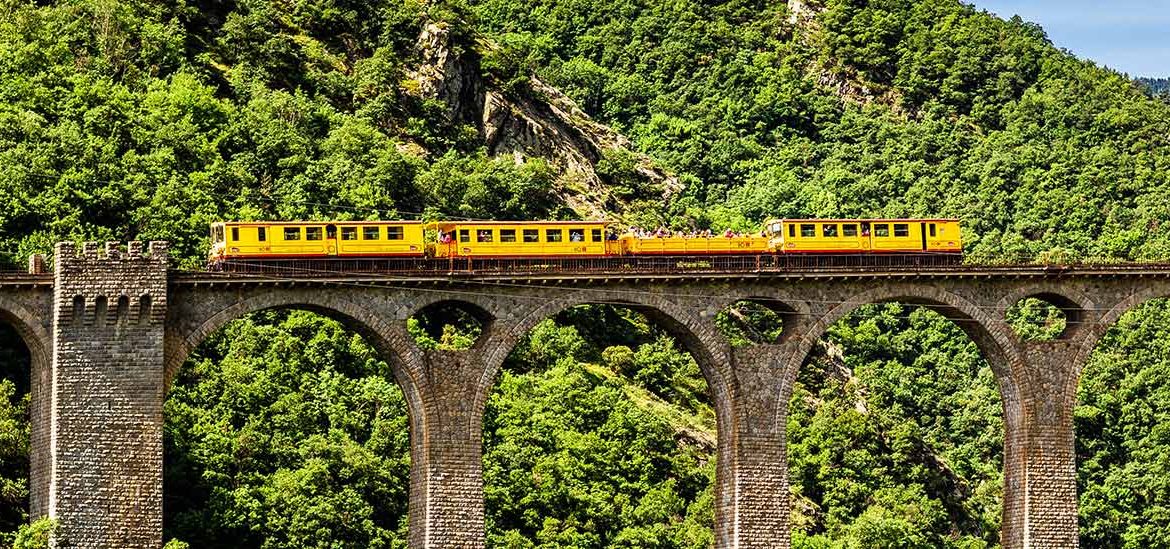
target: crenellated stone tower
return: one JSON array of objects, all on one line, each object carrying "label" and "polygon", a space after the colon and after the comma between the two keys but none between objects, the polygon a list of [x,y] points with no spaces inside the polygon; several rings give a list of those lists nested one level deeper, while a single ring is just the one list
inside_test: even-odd
[{"label": "crenellated stone tower", "polygon": [[167,244],[153,241],[145,251],[141,242],[132,242],[124,249],[111,241],[100,251],[97,243],[86,243],[79,254],[73,243],[61,243],[56,246],[53,306],[53,369],[51,374],[48,515],[58,520],[57,547],[160,547],[162,543],[162,456],[163,344],[167,299]]}]

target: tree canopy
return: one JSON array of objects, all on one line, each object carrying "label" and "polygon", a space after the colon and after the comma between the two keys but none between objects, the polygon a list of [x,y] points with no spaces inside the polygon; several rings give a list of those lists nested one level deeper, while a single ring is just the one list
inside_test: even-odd
[{"label": "tree canopy", "polygon": [[[750,229],[769,216],[944,216],[961,218],[969,260],[1167,260],[1170,249],[1170,102],[1127,78],[1061,51],[1035,23],[997,18],[956,0],[446,0],[238,0],[0,0],[0,258],[10,267],[59,240],[169,239],[175,266],[195,269],[203,264],[209,222],[227,219],[574,218],[571,203],[590,191],[571,170],[539,155],[494,157],[478,122],[423,92],[425,75],[444,74],[419,48],[419,36],[432,24],[450,34],[452,55],[479,72],[479,82],[513,103],[551,100],[531,76],[562,90],[587,115],[629,138],[630,147],[605,149],[586,167],[607,185],[626,222],[647,226]],[[397,547],[405,545],[409,435],[403,401],[383,361],[356,335],[332,320],[302,312],[274,312],[239,319],[212,337],[184,367],[166,402],[166,534],[175,547]],[[604,306],[565,311],[528,334],[496,384],[483,425],[490,543],[510,547],[706,547],[712,539],[715,425],[701,372],[679,343],[637,313]],[[889,304],[864,308],[834,326],[800,373],[788,427],[795,546],[804,548],[997,547],[1002,493],[1002,409],[994,376],[972,342],[948,320],[925,309]],[[1127,314],[1094,355],[1080,386],[1077,430],[1082,547],[1165,546],[1167,366],[1164,301]],[[27,519],[28,375],[19,338],[0,335],[7,380],[0,382],[0,530],[12,532]],[[742,305],[717,320],[735,344],[754,344],[779,334],[767,310]],[[471,337],[460,320],[440,313],[411,320],[421,345],[466,348]],[[1023,303],[1009,314],[1025,338],[1051,338],[1064,320],[1043,304]],[[635,191],[642,155],[674,176],[681,187],[667,202]],[[38,524],[13,542],[33,546],[52,525]]]}]

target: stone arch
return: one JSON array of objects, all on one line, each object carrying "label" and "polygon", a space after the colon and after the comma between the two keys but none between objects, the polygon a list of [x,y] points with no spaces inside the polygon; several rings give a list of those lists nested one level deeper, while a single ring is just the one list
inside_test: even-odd
[{"label": "stone arch", "polygon": [[1067,285],[1061,285],[1049,283],[1041,283],[1023,286],[1005,295],[996,305],[996,312],[1002,318],[1008,309],[1020,301],[1027,298],[1037,298],[1052,304],[1063,312],[1068,326],[1057,339],[1072,339],[1081,334],[1091,311],[1095,310],[1095,304],[1089,296]]},{"label": "stone arch", "polygon": [[362,335],[383,357],[391,367],[396,381],[406,398],[412,433],[423,433],[425,384],[425,379],[418,367],[417,349],[407,344],[405,329],[398,331],[384,321],[381,316],[351,300],[339,298],[324,292],[286,292],[274,290],[242,299],[208,315],[196,323],[194,328],[186,333],[169,332],[166,337],[164,384],[164,392],[169,389],[180,368],[192,351],[210,335],[223,327],[230,321],[252,313],[274,309],[301,309],[316,312],[340,321],[349,328]]},{"label": "stone arch", "polygon": [[[477,385],[472,409],[477,411],[476,421],[471,424],[472,436],[482,437],[482,417],[490,391],[507,356],[522,337],[539,323],[561,311],[580,305],[605,304],[629,308],[644,315],[677,339],[696,361],[709,389],[716,418],[717,454],[715,486],[715,536],[717,546],[731,538],[736,527],[734,523],[737,485],[734,475],[735,468],[734,387],[729,343],[715,328],[714,324],[689,311],[688,303],[648,291],[577,290],[568,292],[569,296],[557,299],[540,299],[535,307],[529,303],[516,320],[494,335],[493,341],[483,349],[485,359],[482,375]],[[697,309],[709,305],[707,301],[695,303]]]},{"label": "stone arch", "polygon": [[[406,317],[401,320],[405,321],[426,310],[434,307],[448,305],[462,310],[469,314],[479,322],[482,330],[471,349],[480,349],[490,338],[490,334],[495,323],[497,315],[492,313],[493,305],[489,300],[481,299],[475,295],[452,297],[432,294],[429,298],[417,303]],[[414,349],[418,349],[412,338],[409,343]]]},{"label": "stone arch", "polygon": [[1075,403],[1077,389],[1085,366],[1094,350],[1109,329],[1116,324],[1126,312],[1130,311],[1151,300],[1163,298],[1170,298],[1170,285],[1163,283],[1158,284],[1138,285],[1137,288],[1107,310],[1102,307],[1103,313],[1083,332],[1080,344],[1075,353],[1071,371],[1066,382],[1063,394],[1071,397]]},{"label": "stone arch", "polygon": [[777,292],[772,292],[770,288],[761,288],[755,291],[743,292],[721,296],[711,311],[704,311],[704,319],[713,322],[718,313],[740,301],[748,301],[757,303],[771,310],[780,316],[783,326],[783,331],[775,345],[797,337],[799,322],[802,317],[806,318],[812,315],[808,302]]},{"label": "stone arch", "polygon": [[30,359],[29,385],[30,393],[30,486],[30,515],[35,518],[46,515],[48,511],[49,476],[52,468],[52,456],[48,447],[50,439],[52,339],[46,327],[47,322],[43,315],[35,314],[24,305],[8,296],[0,295],[0,321],[12,327],[29,351]]},{"label": "stone arch", "polygon": [[52,339],[46,327],[47,322],[43,319],[43,315],[35,314],[24,305],[7,296],[0,295],[0,321],[13,327],[30,351],[34,364],[38,361],[45,366],[50,365],[51,357]]},{"label": "stone arch", "polygon": [[[1086,435],[1076,421],[1076,410],[1085,404],[1080,398],[1080,386],[1085,381],[1085,376],[1093,371],[1087,368],[1094,352],[1103,347],[1103,339],[1110,330],[1118,325],[1124,315],[1152,301],[1160,299],[1170,300],[1170,281],[1159,277],[1155,279],[1142,277],[1123,282],[1123,286],[1114,292],[1104,292],[1098,303],[1098,314],[1091,324],[1087,324],[1075,346],[1070,350],[1071,362],[1060,396],[1067,403],[1071,430],[1069,439],[1074,467],[1072,481],[1075,490],[1071,504],[1072,526],[1085,526],[1075,520],[1085,510],[1082,487],[1090,491],[1100,486],[1100,479],[1082,477],[1081,437]],[[1122,518],[1110,516],[1110,520],[1130,524],[1141,522],[1141,517],[1122,512]],[[1079,529],[1072,529],[1073,540],[1079,539],[1083,532]],[[1128,372],[1121,378],[1127,381],[1135,379],[1133,372]],[[1112,468],[1121,467],[1121,464],[1113,463]]]},{"label": "stone arch", "polygon": [[[1023,370],[1023,361],[1017,350],[1008,328],[1001,319],[991,317],[985,310],[959,295],[933,287],[913,287],[903,289],[877,288],[863,291],[846,299],[815,320],[802,336],[791,359],[803,362],[808,356],[816,342],[827,332],[828,328],[849,313],[863,305],[893,302],[929,306],[942,313],[959,326],[976,344],[995,372],[1005,404],[1010,402],[1018,404],[1021,391],[1026,391],[1028,380]],[[786,371],[785,390],[790,390],[800,364],[795,364]],[[784,394],[781,402],[786,402],[791,395]]]},{"label": "stone arch", "polygon": [[[331,292],[307,292],[302,290],[273,288],[238,300],[216,310],[208,311],[184,333],[169,328],[165,336],[164,397],[183,364],[193,350],[209,336],[224,327],[228,322],[252,313],[276,309],[296,309],[314,312],[338,321],[364,338],[390,366],[396,383],[405,397],[409,424],[411,465],[408,484],[409,498],[407,510],[410,527],[409,539],[413,540],[425,529],[428,491],[424,471],[429,460],[426,452],[429,422],[426,407],[432,403],[433,397],[425,376],[423,354],[411,341],[404,325],[391,324],[392,319],[374,309],[361,305],[358,300]],[[143,307],[150,307],[149,296],[143,296]]]},{"label": "stone arch", "polygon": [[550,300],[541,299],[536,307],[528,307],[520,317],[505,329],[500,329],[491,342],[484,345],[485,366],[474,402],[479,410],[486,402],[487,396],[505,359],[520,339],[542,321],[562,311],[576,306],[601,303],[630,308],[645,315],[682,342],[684,348],[694,356],[711,390],[718,414],[721,401],[730,397],[731,381],[726,367],[728,344],[716,330],[673,301],[650,293],[622,293],[622,297],[616,299],[606,292],[586,291],[573,291],[569,297]]},{"label": "stone arch", "polygon": [[789,403],[799,370],[817,342],[834,323],[861,306],[878,303],[900,303],[929,306],[943,314],[967,334],[974,342],[996,377],[1004,413],[1003,520],[1001,527],[1001,544],[1006,547],[1022,546],[1025,502],[1026,444],[1024,395],[1030,395],[1029,379],[1025,372],[1026,364],[1006,323],[1000,318],[993,318],[985,310],[960,295],[932,286],[893,286],[868,289],[848,297],[814,320],[795,343],[796,349],[789,355],[775,421],[787,418]]}]

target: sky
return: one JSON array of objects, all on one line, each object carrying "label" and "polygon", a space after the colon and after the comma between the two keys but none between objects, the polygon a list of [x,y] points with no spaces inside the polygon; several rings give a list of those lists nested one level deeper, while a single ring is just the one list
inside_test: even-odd
[{"label": "sky", "polygon": [[980,9],[986,10],[1006,19],[1014,15],[1041,25],[1056,46],[1069,50],[1079,57],[1088,59],[1133,76],[1170,77],[1170,0],[965,0]]}]

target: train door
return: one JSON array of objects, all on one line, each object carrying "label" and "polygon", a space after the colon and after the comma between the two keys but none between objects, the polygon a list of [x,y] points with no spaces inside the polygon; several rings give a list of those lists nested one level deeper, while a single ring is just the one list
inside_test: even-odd
[{"label": "train door", "polygon": [[337,227],[332,224],[326,226],[326,255],[331,256],[338,256],[338,242]]},{"label": "train door", "polygon": [[928,248],[927,243],[927,224],[924,222],[920,223],[921,243],[921,250],[925,252]]},{"label": "train door", "polygon": [[860,223],[862,251],[867,252],[872,248],[872,241],[871,226],[870,222],[864,221]]}]

